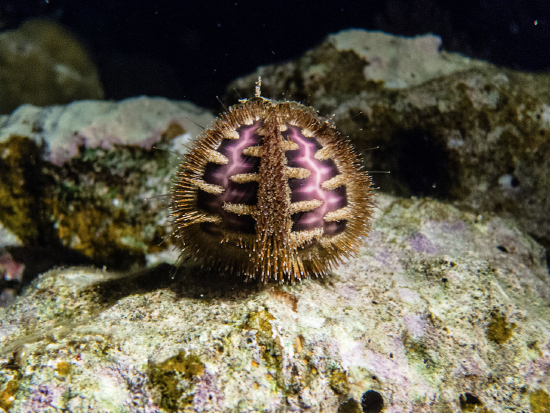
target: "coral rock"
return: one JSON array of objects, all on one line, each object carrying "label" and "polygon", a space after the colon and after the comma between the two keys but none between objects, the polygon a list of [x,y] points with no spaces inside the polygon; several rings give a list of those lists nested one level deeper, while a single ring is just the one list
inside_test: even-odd
[{"label": "coral rock", "polygon": [[84,99],[102,99],[104,94],[95,65],[85,49],[65,28],[51,21],[35,19],[26,22],[18,29],[0,33],[0,113],[9,113],[22,104],[33,104],[39,106],[68,103],[72,101]]},{"label": "coral rock", "polygon": [[10,399],[11,412],[39,411],[49,406],[73,411],[170,412],[180,411],[261,412],[304,411],[319,412],[380,411],[403,412],[523,411],[544,412],[550,391],[550,283],[543,248],[508,222],[496,217],[480,217],[431,200],[402,200],[380,195],[374,228],[357,256],[334,270],[329,279],[308,279],[298,284],[263,288],[207,273],[186,263],[176,274],[170,265],[125,275],[86,269],[55,270],[39,276],[9,309],[0,309],[0,394]]},{"label": "coral rock", "polygon": [[550,75],[525,73],[497,67],[491,64],[440,50],[441,40],[433,35],[408,38],[361,30],[347,30],[328,37],[323,44],[307,52],[296,61],[259,68],[255,73],[234,82],[228,86],[228,101],[252,92],[255,80],[261,74],[265,96],[284,96],[312,106],[324,113],[333,113],[336,126],[344,135],[348,135],[356,148],[364,153],[366,164],[373,170],[390,171],[390,174],[376,176],[376,184],[384,191],[403,196],[430,196],[454,201],[481,214],[487,211],[498,212],[501,216],[517,220],[522,228],[550,250],[550,222],[548,215],[550,194]]}]

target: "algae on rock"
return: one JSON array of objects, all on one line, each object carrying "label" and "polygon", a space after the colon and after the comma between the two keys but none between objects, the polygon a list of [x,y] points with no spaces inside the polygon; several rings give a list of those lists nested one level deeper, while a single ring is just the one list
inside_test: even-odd
[{"label": "algae on rock", "polygon": [[47,406],[74,411],[190,411],[257,412],[310,411],[354,412],[382,407],[397,412],[530,411],[543,413],[550,389],[550,282],[543,248],[512,223],[490,214],[483,218],[434,200],[401,199],[380,195],[374,228],[359,255],[338,268],[326,279],[311,279],[295,285],[258,287],[184,265],[173,280],[174,267],[166,266],[135,273],[118,274],[88,269],[53,270],[38,277],[9,308],[0,310],[0,392],[13,402],[10,412],[37,411]]},{"label": "algae on rock", "polygon": [[27,104],[19,108],[0,125],[0,179],[5,185],[0,186],[0,222],[23,242],[24,247],[49,246],[53,251],[62,248],[68,249],[99,266],[105,265],[118,269],[133,268],[175,257],[173,252],[167,252],[170,242],[162,244],[169,231],[167,224],[167,198],[172,178],[177,167],[178,157],[171,152],[183,152],[183,144],[201,131],[197,124],[208,125],[213,119],[212,115],[186,102],[171,102],[165,99],[140,97],[119,102],[91,101],[76,102],[66,106],[52,106],[41,109]]}]

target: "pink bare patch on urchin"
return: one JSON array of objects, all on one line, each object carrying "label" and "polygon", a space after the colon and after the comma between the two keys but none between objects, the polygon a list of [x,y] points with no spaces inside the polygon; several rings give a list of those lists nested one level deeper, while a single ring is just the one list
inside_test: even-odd
[{"label": "pink bare patch on urchin", "polygon": [[[218,195],[210,194],[199,189],[198,198],[198,206],[208,213],[221,215],[226,229],[246,233],[255,233],[255,220],[250,216],[240,215],[224,210],[223,203],[254,205],[257,201],[258,182],[236,183],[230,179],[234,175],[258,172],[261,158],[244,155],[243,151],[247,148],[260,145],[264,138],[256,133],[262,122],[256,122],[251,125],[238,128],[239,139],[234,140],[224,139],[216,151],[228,158],[229,162],[223,166],[213,163],[207,163],[203,179],[207,183],[221,186],[225,191]],[[216,224],[207,223],[202,225],[203,229],[209,232],[216,231]]]},{"label": "pink bare patch on urchin", "polygon": [[287,159],[289,167],[305,168],[311,172],[310,176],[304,179],[289,179],[289,185],[291,192],[291,202],[318,200],[323,202],[320,207],[312,211],[296,213],[292,216],[293,224],[292,231],[311,230],[317,228],[323,228],[325,234],[334,235],[343,231],[346,225],[346,220],[325,222],[324,218],[327,213],[347,206],[347,199],[345,186],[341,186],[332,190],[326,190],[321,187],[322,183],[340,174],[333,159],[319,160],[314,157],[315,153],[323,147],[314,137],[305,137],[297,127],[287,125],[288,129],[282,133],[286,139],[291,140],[298,144],[299,149],[286,152]]}]

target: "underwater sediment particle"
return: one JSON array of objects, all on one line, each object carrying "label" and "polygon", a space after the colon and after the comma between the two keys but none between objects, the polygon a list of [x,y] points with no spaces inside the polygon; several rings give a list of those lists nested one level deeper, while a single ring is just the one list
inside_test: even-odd
[{"label": "underwater sediment particle", "polygon": [[356,252],[363,236],[368,235],[373,207],[371,177],[361,169],[363,160],[339,134],[330,121],[321,119],[313,109],[294,102],[278,102],[261,97],[258,85],[255,97],[232,107],[218,118],[198,139],[179,167],[172,193],[171,210],[175,230],[174,237],[184,253],[202,261],[205,268],[218,270],[224,274],[235,273],[262,281],[292,282],[308,277],[325,275],[328,270]]}]

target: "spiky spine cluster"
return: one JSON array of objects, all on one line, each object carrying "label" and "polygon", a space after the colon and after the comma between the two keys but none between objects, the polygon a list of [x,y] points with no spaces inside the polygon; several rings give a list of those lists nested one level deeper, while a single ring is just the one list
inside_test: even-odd
[{"label": "spiky spine cluster", "polygon": [[[371,176],[361,170],[362,161],[347,142],[340,139],[337,132],[329,122],[320,120],[313,109],[294,102],[276,102],[262,98],[254,98],[233,107],[215,121],[213,125],[200,136],[180,166],[173,189],[171,208],[175,228],[174,235],[183,252],[201,260],[205,266],[225,273],[236,272],[250,279],[286,281],[293,282],[312,275],[323,275],[329,269],[356,252],[361,242],[361,237],[369,234],[372,206]],[[254,234],[225,230],[222,216],[199,209],[198,192],[205,191],[211,194],[223,194],[224,188],[204,181],[207,163],[223,164],[229,161],[217,151],[224,139],[239,139],[238,127],[262,122],[256,133],[263,137],[262,146],[247,147],[243,154],[260,158],[259,171],[230,177],[236,183],[258,182],[257,205],[224,203],[223,209],[241,216],[248,215],[255,220]],[[335,235],[326,235],[321,227],[303,231],[292,231],[292,214],[314,210],[320,206],[318,200],[291,203],[290,179],[306,178],[310,172],[301,168],[288,168],[285,152],[297,148],[296,143],[283,137],[282,132],[289,127],[299,127],[302,137],[314,137],[321,147],[314,155],[317,160],[333,159],[339,174],[322,183],[323,190],[332,190],[345,184],[347,205],[324,216],[324,222],[346,220],[345,230]],[[207,223],[220,229],[220,235],[203,231],[200,225]]]}]

